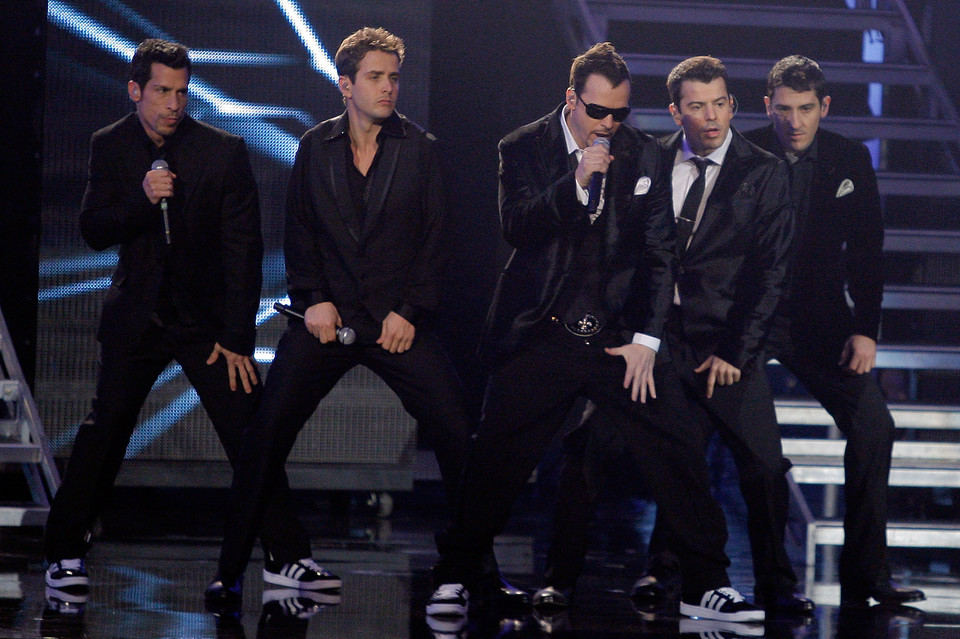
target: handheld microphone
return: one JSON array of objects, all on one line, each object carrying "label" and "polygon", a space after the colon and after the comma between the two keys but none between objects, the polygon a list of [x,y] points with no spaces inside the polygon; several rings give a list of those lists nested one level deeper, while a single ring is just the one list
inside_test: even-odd
[{"label": "handheld microphone", "polygon": [[[162,198],[160,203],[164,228],[165,238],[165,243],[170,246],[171,242],[170,226],[169,222],[167,197]],[[169,164],[162,158],[154,161],[151,166],[151,170],[169,170]]]},{"label": "handheld microphone", "polygon": [[[591,177],[588,189],[588,212],[592,214],[596,213],[600,200],[604,174],[599,172],[594,172]],[[597,137],[592,144],[593,146],[600,145],[604,146],[609,153],[610,143],[609,138],[603,137]]]},{"label": "handheld microphone", "polygon": [[[355,342],[356,336],[354,329],[347,327],[338,327],[336,330],[336,338],[342,344],[346,346],[353,344]],[[280,313],[288,317],[304,320],[304,314],[295,310],[290,306],[275,302],[273,308]]]}]

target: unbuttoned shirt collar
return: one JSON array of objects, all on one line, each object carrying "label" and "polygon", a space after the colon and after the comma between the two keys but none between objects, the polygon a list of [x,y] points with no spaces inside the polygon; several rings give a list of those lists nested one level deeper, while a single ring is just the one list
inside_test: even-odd
[{"label": "unbuttoned shirt collar", "polygon": [[560,117],[561,126],[563,131],[568,155],[575,152],[582,152],[582,150],[576,142],[570,130],[566,119],[569,112],[569,107],[564,106],[561,112]]},{"label": "unbuttoned shirt collar", "polygon": [[[720,147],[711,153],[704,157],[711,160],[716,166],[721,166],[732,141],[733,135],[732,129],[728,129],[726,138]],[[679,157],[678,162],[683,162],[688,160],[696,154],[690,148],[685,135],[683,135],[681,147],[679,151]]]}]

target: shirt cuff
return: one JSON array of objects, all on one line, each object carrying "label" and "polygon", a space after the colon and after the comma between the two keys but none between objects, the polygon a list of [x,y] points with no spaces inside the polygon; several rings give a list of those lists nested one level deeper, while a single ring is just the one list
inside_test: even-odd
[{"label": "shirt cuff", "polygon": [[657,352],[660,346],[661,340],[645,334],[639,333],[634,333],[632,341],[633,344],[638,344],[646,346]]},{"label": "shirt cuff", "polygon": [[588,191],[581,186],[575,179],[574,181],[576,190],[577,198],[580,203],[585,206],[588,204],[589,196]]}]

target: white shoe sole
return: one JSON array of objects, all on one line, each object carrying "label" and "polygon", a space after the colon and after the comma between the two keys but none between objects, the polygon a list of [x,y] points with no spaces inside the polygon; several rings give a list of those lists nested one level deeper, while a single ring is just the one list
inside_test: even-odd
[{"label": "white shoe sole", "polygon": [[681,602],[679,608],[680,614],[690,618],[709,619],[722,621],[748,623],[755,622],[763,622],[765,618],[765,611],[761,610],[747,610],[734,613],[724,613],[701,606]]},{"label": "white shoe sole", "polygon": [[323,579],[314,581],[303,581],[283,576],[283,575],[272,573],[264,569],[263,574],[264,581],[268,583],[294,589],[307,590],[327,590],[342,588],[342,580],[338,578]]},{"label": "white shoe sole", "polygon": [[61,589],[66,587],[89,586],[89,577],[81,576],[67,577],[59,579],[53,579],[49,573],[45,573],[45,581],[48,586],[57,589]]},{"label": "white shoe sole", "polygon": [[263,591],[262,596],[262,604],[293,598],[303,598],[323,606],[335,605],[341,603],[341,595],[338,593],[331,593],[308,591],[304,591],[300,589],[292,589],[283,588],[279,589],[268,589]]},{"label": "white shoe sole", "polygon": [[431,603],[426,606],[426,615],[451,615],[466,616],[467,614],[468,606],[454,603]]}]

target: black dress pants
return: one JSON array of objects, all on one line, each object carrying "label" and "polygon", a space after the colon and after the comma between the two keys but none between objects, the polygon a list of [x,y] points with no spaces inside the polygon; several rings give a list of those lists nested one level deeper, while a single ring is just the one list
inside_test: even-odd
[{"label": "black dress pants", "polygon": [[277,478],[283,477],[283,467],[300,431],[323,399],[343,376],[356,365],[364,365],[380,377],[398,396],[407,412],[415,419],[433,445],[448,497],[453,494],[462,470],[473,428],[459,380],[451,363],[436,336],[428,331],[418,332],[412,347],[407,352],[391,354],[376,344],[355,344],[348,346],[335,342],[323,344],[308,332],[302,322],[292,320],[280,341],[266,380],[261,406],[247,439],[241,464],[235,474],[231,500],[231,512],[220,559],[220,575],[227,580],[237,578],[244,572],[261,520],[266,528],[270,523],[264,512],[274,501]]},{"label": "black dress pants", "polygon": [[730,564],[724,552],[726,528],[722,512],[710,493],[706,467],[697,445],[698,431],[677,409],[681,391],[666,367],[657,367],[657,399],[643,404],[633,402],[623,384],[625,365],[623,358],[609,355],[602,348],[615,345],[615,336],[603,334],[587,340],[569,335],[561,326],[547,325],[492,374],[488,384],[480,425],[466,466],[453,525],[437,537],[441,557],[433,575],[436,583],[464,583],[469,587],[476,582],[479,558],[505,526],[514,502],[578,397],[583,396],[593,401],[602,417],[617,425],[664,517],[677,532],[675,542],[680,557],[685,592],[698,598],[702,592],[729,584],[725,568]]},{"label": "black dress pants", "polygon": [[779,346],[773,354],[828,411],[847,440],[844,458],[845,477],[844,492],[846,507],[844,518],[844,544],[841,554],[839,576],[841,585],[856,592],[886,582],[890,577],[887,555],[886,531],[888,487],[892,448],[895,435],[895,425],[878,384],[870,374],[855,375],[845,372],[836,364],[839,357],[817,356],[809,349],[798,348],[792,341]]},{"label": "black dress pants", "polygon": [[[702,362],[686,341],[676,322],[669,322],[666,337],[672,364],[681,382],[695,421],[701,428],[701,455],[705,457],[708,438],[716,429],[721,440],[731,452],[737,467],[741,493],[747,508],[747,525],[752,554],[756,592],[789,593],[795,590],[797,578],[785,548],[785,533],[789,504],[789,490],[786,475],[791,464],[783,458],[779,429],[772,397],[763,367],[743,370],[739,382],[726,386],[715,385],[711,399],[706,397],[706,373],[694,373]],[[650,553],[654,555],[671,545],[672,529],[659,515],[651,538]]]},{"label": "black dress pants", "polygon": [[[45,554],[49,562],[85,556],[90,548],[90,530],[109,496],[143,405],[154,383],[171,361],[177,361],[198,395],[209,416],[231,464],[234,468],[241,454],[244,432],[254,416],[261,393],[261,385],[254,386],[254,393],[247,394],[239,384],[236,391],[230,391],[226,362],[222,356],[212,365],[206,364],[215,343],[199,328],[151,324],[138,348],[130,352],[114,348],[107,342],[101,345],[96,393],[92,403],[92,410],[79,428],[63,480],[51,507],[46,527]],[[309,546],[303,547],[301,528],[288,507],[285,475],[278,479],[278,497],[270,506],[270,525],[264,529],[264,545],[272,552],[309,554]]]},{"label": "black dress pants", "polygon": [[598,500],[604,488],[611,483],[611,468],[618,468],[620,480],[633,487],[643,482],[634,459],[627,450],[624,439],[615,427],[594,416],[594,408],[592,404],[584,414],[580,425],[564,437],[562,449],[563,456],[558,475],[557,495],[553,511],[553,528],[544,578],[546,584],[560,590],[572,589],[583,570],[589,539],[589,527],[593,520]]}]

